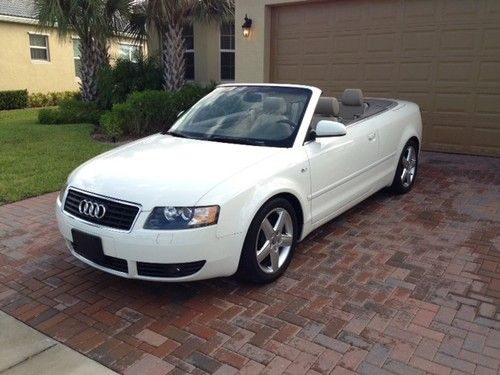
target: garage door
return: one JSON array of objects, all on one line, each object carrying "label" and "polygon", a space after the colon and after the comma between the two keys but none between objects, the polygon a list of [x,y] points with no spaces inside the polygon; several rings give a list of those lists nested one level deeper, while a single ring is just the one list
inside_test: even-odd
[{"label": "garage door", "polygon": [[500,156],[500,0],[416,0],[357,1],[340,1],[312,2],[273,7],[271,29],[270,77],[272,82],[306,83],[317,86],[329,94],[339,96],[346,87],[361,87],[366,95],[406,99],[418,103],[423,111],[424,131],[424,148],[430,150]]}]

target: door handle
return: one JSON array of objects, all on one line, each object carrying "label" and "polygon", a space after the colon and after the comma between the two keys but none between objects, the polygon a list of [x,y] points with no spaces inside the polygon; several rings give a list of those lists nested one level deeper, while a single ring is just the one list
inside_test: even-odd
[{"label": "door handle", "polygon": [[368,140],[371,141],[373,141],[376,137],[376,133],[370,133],[368,136]]}]

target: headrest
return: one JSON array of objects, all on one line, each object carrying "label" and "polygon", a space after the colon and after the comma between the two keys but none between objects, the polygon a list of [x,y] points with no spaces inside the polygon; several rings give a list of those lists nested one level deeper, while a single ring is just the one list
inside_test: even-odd
[{"label": "headrest", "polygon": [[341,100],[342,104],[348,106],[362,106],[363,104],[363,94],[361,89],[345,89],[345,90],[342,95]]},{"label": "headrest", "polygon": [[339,103],[337,99],[333,97],[320,97],[319,99],[315,110],[315,114],[318,114],[326,116],[338,116],[339,112]]},{"label": "headrest", "polygon": [[271,97],[269,96],[264,99],[263,106],[263,112],[269,114],[274,114],[281,115],[285,113],[287,108],[286,102],[284,98],[278,97]]}]

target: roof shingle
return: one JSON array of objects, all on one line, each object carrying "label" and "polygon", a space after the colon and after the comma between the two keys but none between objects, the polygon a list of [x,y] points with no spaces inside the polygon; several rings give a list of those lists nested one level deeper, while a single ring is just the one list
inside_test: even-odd
[{"label": "roof shingle", "polygon": [[0,0],[0,15],[4,15],[34,19],[35,18],[34,4],[34,0]]}]

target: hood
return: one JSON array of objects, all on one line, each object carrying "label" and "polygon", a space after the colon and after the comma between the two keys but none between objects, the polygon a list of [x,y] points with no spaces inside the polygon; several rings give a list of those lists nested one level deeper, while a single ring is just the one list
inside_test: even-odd
[{"label": "hood", "polygon": [[281,150],[276,148],[243,145],[179,138],[158,134],[118,148],[95,158],[82,165],[70,176],[69,185],[93,193],[141,204],[144,210],[150,210],[156,206],[192,206],[206,193],[215,186],[256,163]]}]

